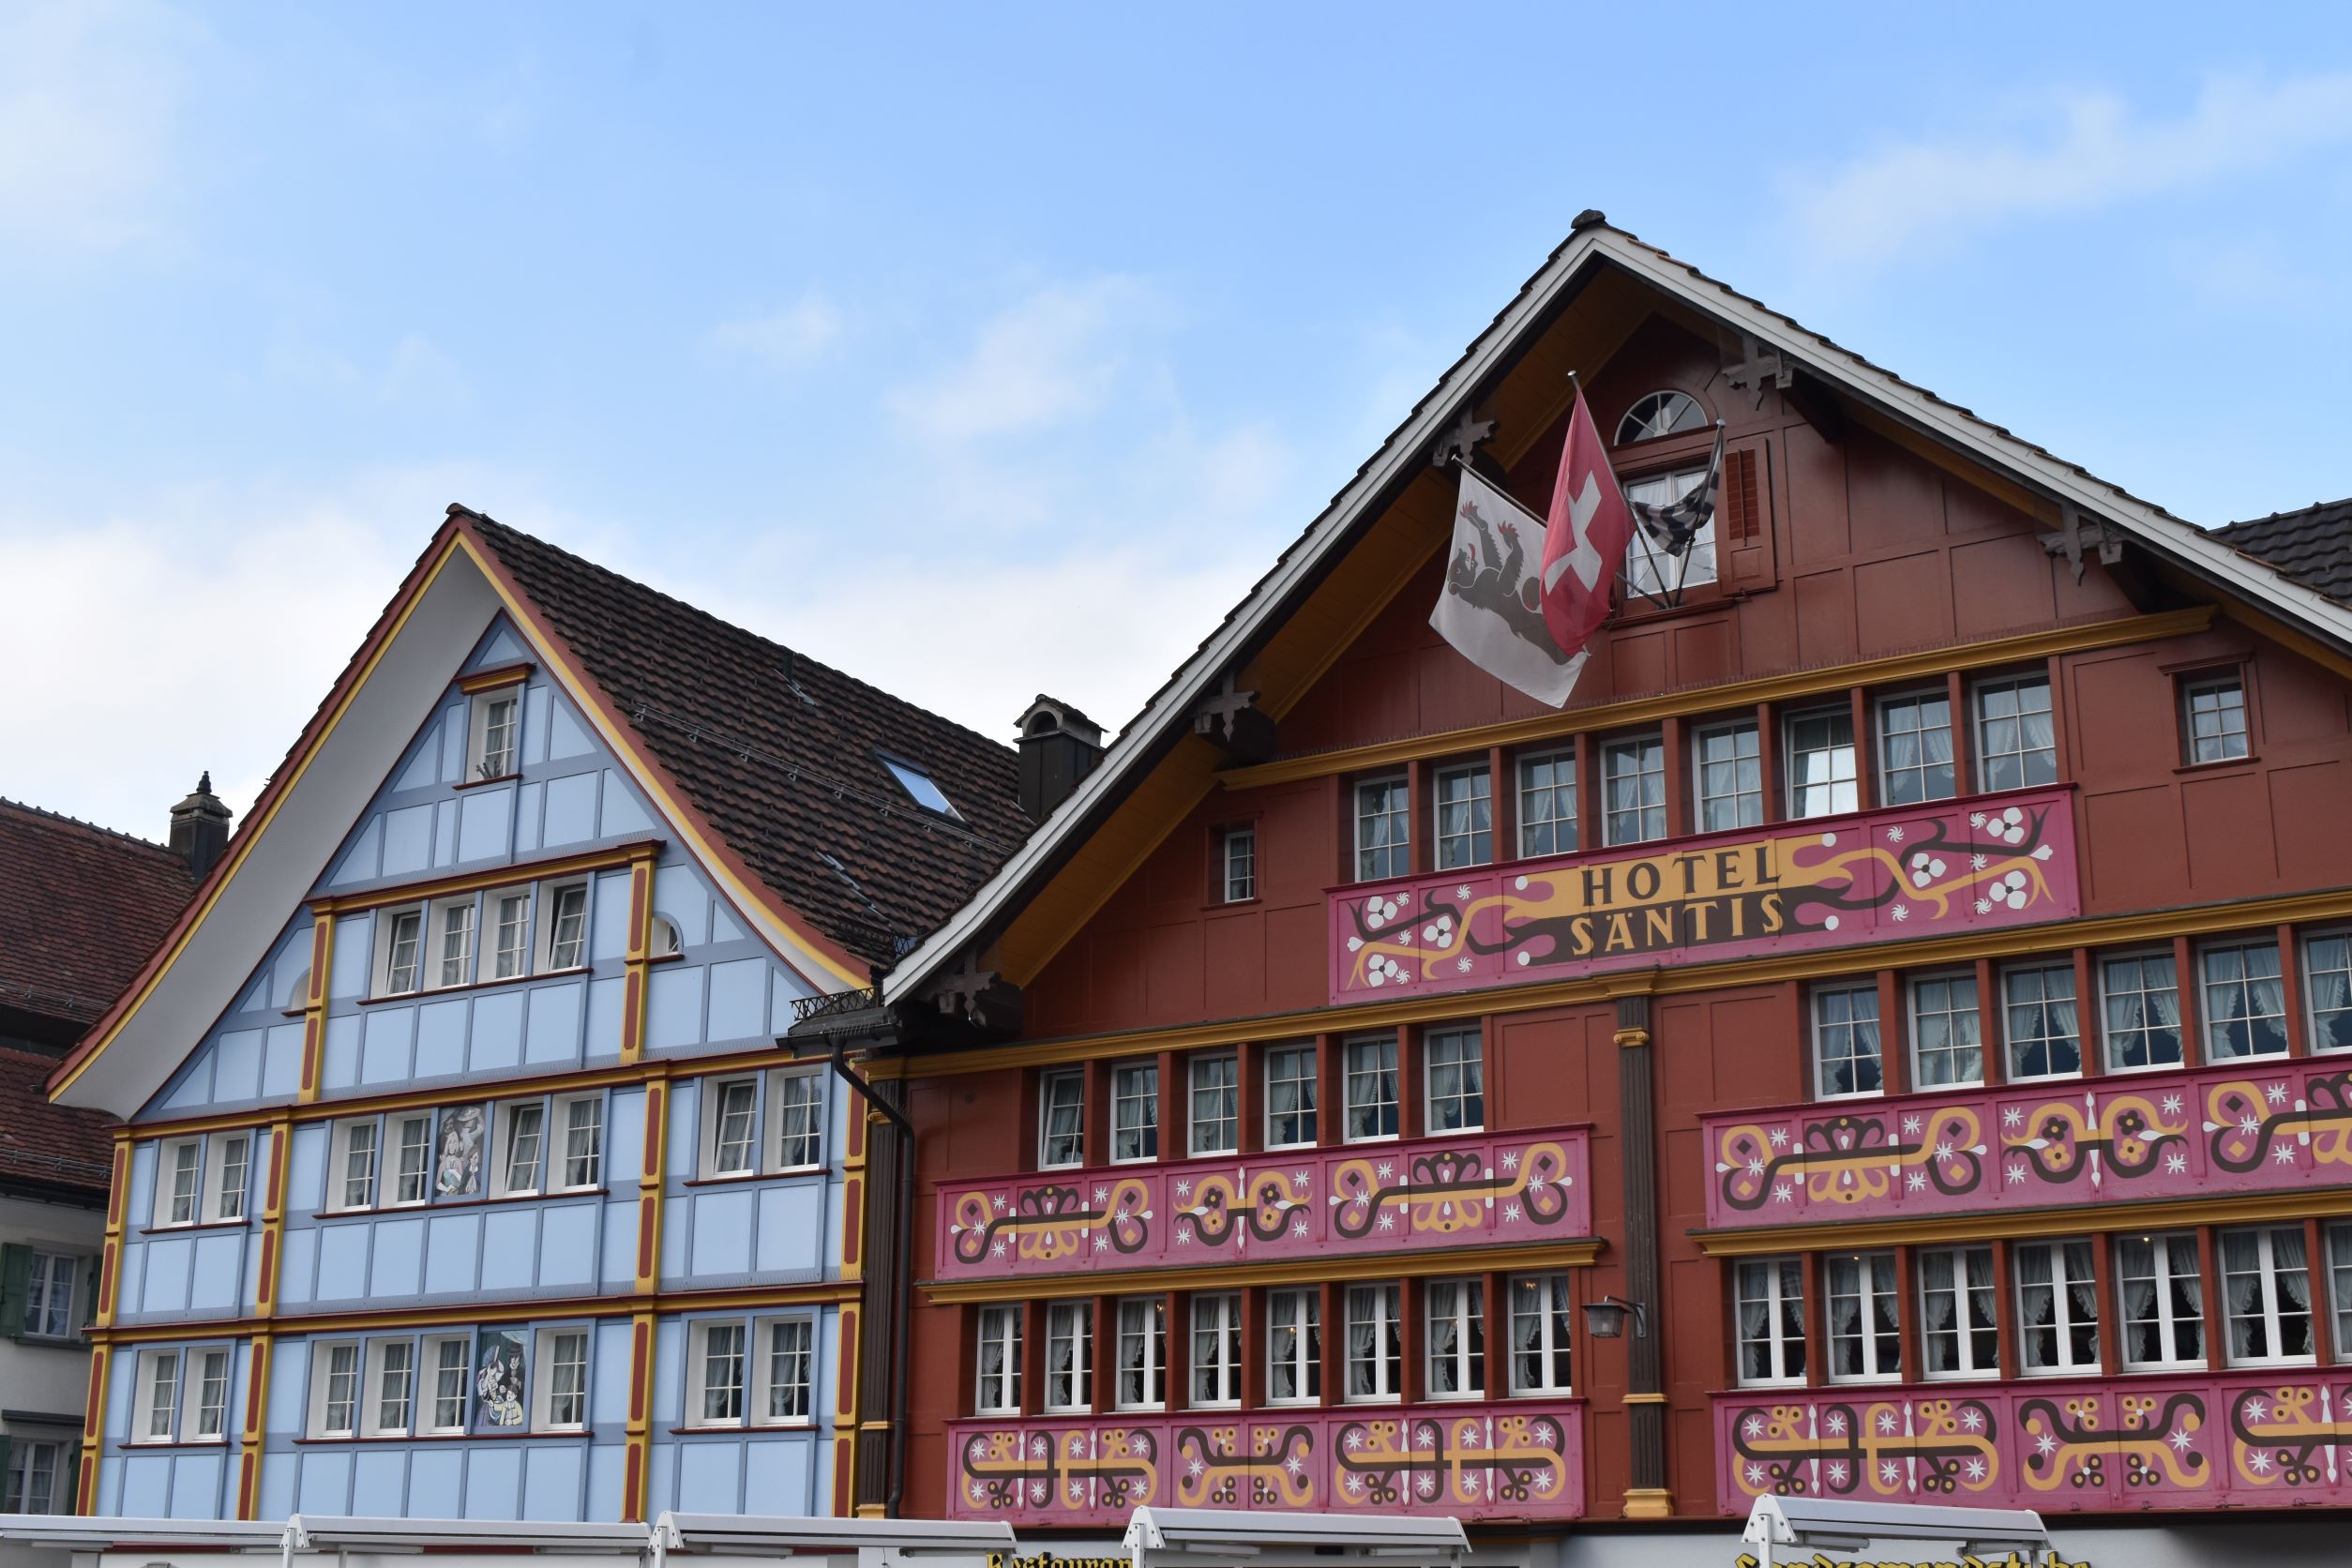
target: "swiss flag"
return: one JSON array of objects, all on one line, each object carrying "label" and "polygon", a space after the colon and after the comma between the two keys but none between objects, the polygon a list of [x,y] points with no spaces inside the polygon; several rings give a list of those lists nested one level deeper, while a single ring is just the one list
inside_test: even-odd
[{"label": "swiss flag", "polygon": [[1548,512],[1541,577],[1543,614],[1548,630],[1563,653],[1578,655],[1610,609],[1611,590],[1629,549],[1632,519],[1578,384],[1574,409]]}]

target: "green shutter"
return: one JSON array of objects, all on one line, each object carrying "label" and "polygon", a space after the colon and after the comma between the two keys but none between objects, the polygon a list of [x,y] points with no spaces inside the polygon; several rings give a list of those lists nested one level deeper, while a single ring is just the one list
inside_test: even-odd
[{"label": "green shutter", "polygon": [[56,1513],[67,1515],[79,1515],[78,1481],[81,1449],[79,1441],[70,1441],[62,1445],[63,1458],[58,1470],[57,1489],[53,1506]]},{"label": "green shutter", "polygon": [[103,1260],[101,1257],[89,1259],[84,1274],[80,1325],[84,1342],[88,1342],[87,1331],[95,1320]]},{"label": "green shutter", "polygon": [[0,1335],[21,1337],[24,1327],[33,1259],[31,1248],[23,1245],[0,1245]]},{"label": "green shutter", "polygon": [[6,1434],[0,1434],[0,1508],[11,1513],[21,1511],[22,1504],[14,1490],[12,1484],[14,1479],[8,1471],[11,1455],[11,1440]]}]

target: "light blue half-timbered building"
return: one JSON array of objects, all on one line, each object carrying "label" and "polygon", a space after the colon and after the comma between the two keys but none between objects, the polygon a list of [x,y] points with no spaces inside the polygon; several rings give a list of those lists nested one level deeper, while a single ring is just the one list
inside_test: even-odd
[{"label": "light blue half-timbered building", "polygon": [[460,507],[455,509],[149,969],[52,1081],[56,1098],[121,1114],[81,1479],[83,1511],[124,1516],[278,1519],[293,1514],[607,1521],[681,1512],[843,1513],[858,1421],[868,1107],[852,1071],[778,1048],[800,1003],[853,989],[970,893],[1024,835],[1012,750]]}]

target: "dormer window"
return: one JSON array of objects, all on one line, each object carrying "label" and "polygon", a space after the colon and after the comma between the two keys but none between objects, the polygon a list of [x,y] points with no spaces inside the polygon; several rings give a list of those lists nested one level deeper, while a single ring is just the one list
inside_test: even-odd
[{"label": "dormer window", "polygon": [[1699,430],[1707,424],[1705,413],[1697,401],[1687,394],[1672,390],[1659,390],[1636,400],[1621,420],[1614,443],[1619,445]]},{"label": "dormer window", "polygon": [[960,815],[928,773],[915,764],[882,753],[879,758],[911,799],[926,809],[947,817],[959,819]]},{"label": "dormer window", "polygon": [[517,771],[523,686],[517,684],[474,694],[470,703],[467,779],[476,781],[505,776]]}]

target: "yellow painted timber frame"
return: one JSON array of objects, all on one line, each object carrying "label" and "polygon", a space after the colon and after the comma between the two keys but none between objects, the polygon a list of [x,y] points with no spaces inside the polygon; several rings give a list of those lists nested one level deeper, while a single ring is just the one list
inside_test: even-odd
[{"label": "yellow painted timber frame", "polygon": [[1513,1246],[1432,1248],[1426,1255],[1409,1252],[1221,1263],[1199,1267],[1078,1272],[1054,1277],[1024,1276],[965,1281],[922,1281],[917,1285],[930,1302],[938,1304],[1074,1298],[1123,1293],[1237,1289],[1255,1286],[1422,1277],[1460,1273],[1591,1266],[1606,1245],[1601,1238],[1587,1237]]},{"label": "yellow painted timber frame", "polygon": [[1613,972],[1555,982],[1452,992],[1397,1001],[1017,1044],[868,1063],[869,1077],[923,1078],[1289,1038],[1315,1033],[1445,1021],[1595,1003],[1636,991],[1661,996],[1782,984],[1884,969],[1927,967],[2087,946],[2105,946],[2352,917],[2352,888],[2028,926],[1905,942],[1884,942],[1719,963],[1683,962],[1652,971]]},{"label": "yellow painted timber frame", "polygon": [[2217,611],[2210,604],[2179,611],[2054,627],[1826,667],[1813,668],[1630,699],[1513,721],[1298,756],[1223,772],[1217,777],[1229,792],[1386,767],[1408,761],[1550,741],[1588,732],[1644,725],[1668,718],[1728,711],[1848,690],[1853,686],[1894,685],[1949,672],[2038,660],[2059,655],[2191,635],[2208,629]]}]

